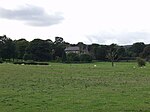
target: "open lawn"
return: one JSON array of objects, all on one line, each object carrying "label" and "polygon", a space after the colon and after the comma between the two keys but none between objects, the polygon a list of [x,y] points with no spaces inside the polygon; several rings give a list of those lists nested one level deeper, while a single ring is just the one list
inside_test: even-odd
[{"label": "open lawn", "polygon": [[150,112],[150,64],[146,64],[146,68],[141,68],[137,67],[136,63],[115,63],[116,65],[115,67],[111,67],[111,63],[104,63],[78,64],[61,64],[51,63],[47,66],[25,65],[0,64],[0,112]]}]

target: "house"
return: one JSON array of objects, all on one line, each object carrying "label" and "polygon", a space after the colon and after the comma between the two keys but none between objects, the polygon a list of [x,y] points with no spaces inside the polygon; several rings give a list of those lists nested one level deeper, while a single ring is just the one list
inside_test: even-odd
[{"label": "house", "polygon": [[71,53],[84,54],[89,54],[88,47],[87,45],[84,49],[78,46],[70,46],[66,48],[65,51],[67,53]]},{"label": "house", "polygon": [[77,46],[73,46],[71,47],[67,47],[65,50],[66,53],[75,53],[79,54],[80,52],[80,48]]}]

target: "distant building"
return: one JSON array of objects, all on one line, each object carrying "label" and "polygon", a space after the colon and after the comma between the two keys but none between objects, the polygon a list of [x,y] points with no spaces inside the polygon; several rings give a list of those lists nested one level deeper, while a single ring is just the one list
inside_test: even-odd
[{"label": "distant building", "polygon": [[67,53],[71,53],[84,54],[89,54],[88,49],[88,48],[87,46],[84,50],[82,47],[82,49],[78,46],[70,46],[66,48],[65,51]]},{"label": "distant building", "polygon": [[79,54],[80,52],[80,48],[77,46],[73,46],[71,47],[67,47],[65,50],[66,53],[75,53]]}]

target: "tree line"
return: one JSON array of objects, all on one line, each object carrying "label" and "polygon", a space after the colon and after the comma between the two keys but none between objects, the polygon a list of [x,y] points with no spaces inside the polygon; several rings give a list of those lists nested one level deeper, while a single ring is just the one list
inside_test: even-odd
[{"label": "tree line", "polygon": [[[35,39],[31,41],[26,41],[28,40],[24,39],[13,40],[5,35],[4,36],[0,36],[0,59],[1,61],[20,60],[24,61],[28,60],[39,61],[56,61],[60,62],[83,61],[89,61],[89,62],[93,60],[104,61],[127,61],[136,59],[136,57],[140,57],[143,58],[148,61],[150,60],[150,46],[149,44],[145,44],[142,42],[138,42],[132,44],[134,45],[130,45],[120,46],[116,44],[106,45],[93,44],[87,45],[82,42],[80,42],[76,44],[71,44],[67,42],[64,41],[62,37],[55,37],[55,41],[53,41],[49,39],[45,40],[41,39]],[[72,53],[66,54],[65,49],[65,48],[69,46],[78,46],[81,50],[80,54]],[[87,51],[83,53],[82,51]]]}]

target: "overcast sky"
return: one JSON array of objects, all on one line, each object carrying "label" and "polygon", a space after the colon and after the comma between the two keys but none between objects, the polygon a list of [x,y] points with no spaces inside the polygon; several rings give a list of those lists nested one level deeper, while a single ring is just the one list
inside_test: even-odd
[{"label": "overcast sky", "polygon": [[63,37],[65,41],[76,44],[78,42],[83,42],[87,44],[95,43],[102,44],[108,44],[115,43],[121,45],[134,44],[132,43],[139,42],[150,43],[150,0],[0,0],[0,35],[6,35],[11,38],[16,39],[24,38],[30,41],[36,38],[47,39],[55,40],[53,39],[57,36]]}]

